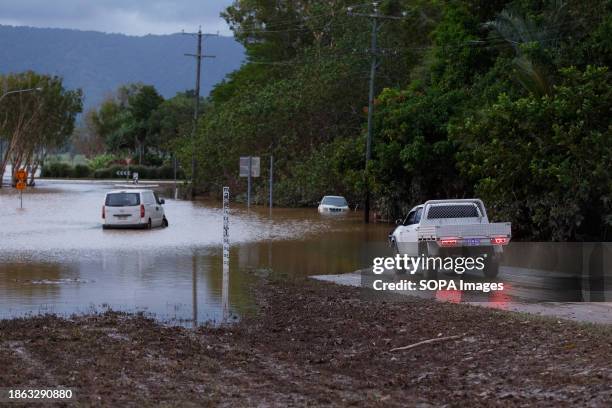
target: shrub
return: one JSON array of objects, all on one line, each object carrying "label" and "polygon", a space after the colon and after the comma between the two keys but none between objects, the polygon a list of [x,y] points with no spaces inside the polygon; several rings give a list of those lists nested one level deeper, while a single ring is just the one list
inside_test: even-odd
[{"label": "shrub", "polygon": [[44,177],[48,177],[67,178],[73,176],[73,168],[67,163],[57,162],[53,162],[43,166],[42,173],[41,175]]},{"label": "shrub", "polygon": [[76,178],[85,178],[89,177],[91,173],[91,169],[88,165],[78,164],[74,166],[73,172],[73,176]]},{"label": "shrub", "polygon": [[88,163],[90,168],[94,171],[106,168],[117,158],[113,155],[109,154],[103,154],[94,157],[90,159]]}]

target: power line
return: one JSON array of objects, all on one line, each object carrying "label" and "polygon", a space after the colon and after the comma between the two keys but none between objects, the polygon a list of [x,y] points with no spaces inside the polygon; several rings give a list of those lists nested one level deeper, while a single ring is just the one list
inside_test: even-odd
[{"label": "power line", "polygon": [[[255,27],[256,23],[251,23],[255,30],[263,30],[275,28],[281,28],[287,26],[291,26],[296,23],[302,24],[309,20],[321,17],[337,15],[339,16],[344,14],[344,7],[315,14],[310,14],[306,15],[304,20],[296,22],[297,18],[289,18],[282,20],[278,20],[274,21],[270,24],[262,23],[266,26],[263,27],[259,26]],[[356,3],[352,4],[349,4],[348,7],[357,7],[372,4],[370,3]],[[239,24],[240,27],[244,27],[246,24]],[[250,30],[248,27],[244,29],[248,31]]]}]

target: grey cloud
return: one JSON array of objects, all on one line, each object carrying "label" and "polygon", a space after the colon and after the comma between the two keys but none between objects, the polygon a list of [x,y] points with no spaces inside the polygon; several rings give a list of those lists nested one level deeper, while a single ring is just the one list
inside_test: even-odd
[{"label": "grey cloud", "polygon": [[155,0],[21,0],[17,1],[0,1],[0,24],[23,25],[39,27],[56,27],[122,33],[134,35],[175,33],[183,30],[194,30],[201,24],[204,31],[219,31],[223,34],[230,34],[227,25],[218,15],[224,8],[231,4],[233,0],[177,0],[173,1]]}]

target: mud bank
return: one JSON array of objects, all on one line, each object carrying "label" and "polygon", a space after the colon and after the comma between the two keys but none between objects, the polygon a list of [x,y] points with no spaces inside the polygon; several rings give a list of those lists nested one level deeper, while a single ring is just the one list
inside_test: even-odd
[{"label": "mud bank", "polygon": [[[200,406],[206,404],[225,406],[263,405],[396,406],[434,405],[471,406],[553,405],[558,406],[605,406],[612,398],[612,329],[608,326],[584,324],[427,300],[371,299],[359,289],[310,280],[294,282],[263,282],[253,288],[260,311],[229,327],[203,327],[196,330],[162,326],[144,317],[114,313],[66,319],[48,316],[0,321],[0,387],[45,388],[61,386],[74,388],[78,404],[112,404]],[[407,350],[390,351],[394,348],[448,336],[457,336],[449,340],[429,343]]]}]

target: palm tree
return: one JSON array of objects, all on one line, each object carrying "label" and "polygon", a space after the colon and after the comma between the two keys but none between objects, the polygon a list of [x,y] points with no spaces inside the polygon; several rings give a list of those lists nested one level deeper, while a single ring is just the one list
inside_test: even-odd
[{"label": "palm tree", "polygon": [[506,7],[493,22],[486,23],[491,28],[500,36],[492,40],[500,40],[511,45],[515,53],[515,57],[513,61],[515,68],[515,78],[520,85],[529,92],[540,96],[552,94],[553,88],[553,81],[544,64],[534,57],[533,49],[555,52],[558,48],[561,34],[567,22],[567,3],[562,0],[549,0],[538,21],[522,14],[513,6]]}]

